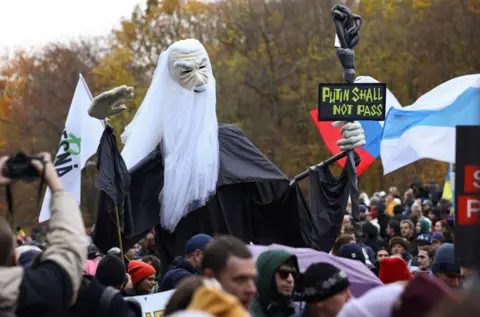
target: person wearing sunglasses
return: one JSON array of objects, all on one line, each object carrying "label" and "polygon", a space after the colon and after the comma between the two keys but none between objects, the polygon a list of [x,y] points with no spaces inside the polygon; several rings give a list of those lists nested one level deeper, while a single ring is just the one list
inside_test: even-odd
[{"label": "person wearing sunglasses", "polygon": [[250,306],[250,312],[255,317],[285,317],[290,316],[295,313],[292,298],[295,282],[295,278],[299,271],[298,264],[296,256],[284,250],[278,249],[264,251],[257,259],[256,264],[258,275],[256,282],[256,286],[258,291],[257,295],[252,302]]}]

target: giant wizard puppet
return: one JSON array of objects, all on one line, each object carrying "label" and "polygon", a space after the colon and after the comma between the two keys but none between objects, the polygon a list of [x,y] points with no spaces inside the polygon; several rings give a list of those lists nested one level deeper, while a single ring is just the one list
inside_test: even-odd
[{"label": "giant wizard puppet", "polygon": [[[100,193],[97,221],[93,235],[93,242],[104,252],[110,248],[122,244],[125,251],[155,227],[156,246],[163,262],[170,262],[174,257],[183,255],[185,242],[196,233],[219,234],[229,234],[240,238],[247,243],[264,244],[278,243],[295,247],[315,247],[317,231],[308,224],[316,219],[317,210],[311,210],[298,185],[290,182],[286,176],[254,146],[238,127],[232,124],[218,124],[216,114],[216,84],[208,54],[202,44],[196,39],[177,41],[161,54],[148,91],[133,120],[125,129],[121,137],[124,147],[120,155],[116,146],[112,128],[107,125],[98,148],[98,170],[97,187]],[[103,120],[124,110],[123,100],[131,98],[134,92],[133,87],[121,86],[101,94],[94,98],[88,113],[93,117]],[[365,144],[365,137],[361,125],[357,123],[336,122],[338,126],[343,125],[342,130],[343,139],[337,141],[342,150],[350,150]],[[343,220],[344,208],[339,214]]]}]

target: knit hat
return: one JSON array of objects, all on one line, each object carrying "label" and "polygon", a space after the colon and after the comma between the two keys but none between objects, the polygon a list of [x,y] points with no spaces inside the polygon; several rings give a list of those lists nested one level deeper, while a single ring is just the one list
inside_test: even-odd
[{"label": "knit hat", "polygon": [[434,241],[432,240],[437,240],[441,242],[442,244],[444,241],[444,237],[443,233],[439,232],[434,232],[432,235],[431,240]]},{"label": "knit hat", "polygon": [[[390,317],[394,303],[404,290],[404,286],[398,283],[393,283],[393,284],[378,286],[368,291],[359,298],[352,298],[347,302],[345,304],[336,317]],[[415,314],[410,316],[416,316]]]},{"label": "knit hat", "polygon": [[345,244],[341,246],[337,254],[337,256],[350,259],[359,261],[365,264],[366,260],[361,247],[354,243],[348,243],[350,244]]},{"label": "knit hat", "polygon": [[18,259],[18,265],[19,265],[24,268],[28,268],[30,267],[32,262],[36,255],[41,253],[41,251],[34,249],[33,249],[21,253]]},{"label": "knit hat", "polygon": [[150,265],[141,261],[133,260],[131,260],[128,265],[128,272],[131,277],[132,283],[136,284],[140,282],[146,278],[152,275],[156,275],[156,272],[154,268]]},{"label": "knit hat", "polygon": [[383,259],[380,263],[380,269],[379,278],[384,284],[388,284],[393,283],[399,281],[403,281],[412,279],[412,276],[408,268],[407,264],[402,258],[398,257],[391,257]]},{"label": "knit hat", "polygon": [[389,243],[389,247],[391,248],[395,245],[398,244],[402,246],[407,250],[410,248],[410,242],[406,239],[402,237],[394,237],[390,239]]},{"label": "knit hat", "polygon": [[330,264],[326,263],[315,263],[310,265],[304,273],[299,275],[295,283],[295,292],[294,296],[296,301],[302,301],[310,303],[320,302],[340,293],[341,292],[349,288],[350,283],[345,272]]},{"label": "knit hat", "polygon": [[111,254],[106,256],[99,262],[96,272],[95,277],[99,282],[105,286],[117,287],[123,284],[126,280],[126,272],[124,263],[116,256]]},{"label": "knit hat", "polygon": [[454,249],[454,245],[450,243],[445,243],[437,249],[434,260],[431,270],[433,274],[442,273],[460,273],[460,265],[455,262]]},{"label": "knit hat", "polygon": [[205,248],[208,243],[213,239],[211,236],[204,234],[197,234],[190,238],[187,242],[185,248],[185,254],[190,254],[194,252],[196,250],[204,251]]},{"label": "knit hat", "polygon": [[425,316],[443,300],[448,299],[452,300],[457,299],[444,283],[432,277],[425,275],[419,275],[409,282],[401,296],[398,299],[394,306],[392,317],[414,316],[419,317]]},{"label": "knit hat", "polygon": [[114,248],[109,249],[107,253],[109,255],[114,255],[120,258],[121,258],[122,254],[121,249],[117,247],[112,247]]}]

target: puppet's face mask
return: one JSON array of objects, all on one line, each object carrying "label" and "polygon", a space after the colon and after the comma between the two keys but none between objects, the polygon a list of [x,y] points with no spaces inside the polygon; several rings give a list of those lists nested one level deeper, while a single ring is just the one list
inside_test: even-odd
[{"label": "puppet's face mask", "polygon": [[206,85],[208,81],[208,58],[205,52],[197,52],[185,53],[174,49],[169,56],[168,65],[170,76],[185,89],[189,90],[193,90],[196,92],[201,92],[206,90]]}]

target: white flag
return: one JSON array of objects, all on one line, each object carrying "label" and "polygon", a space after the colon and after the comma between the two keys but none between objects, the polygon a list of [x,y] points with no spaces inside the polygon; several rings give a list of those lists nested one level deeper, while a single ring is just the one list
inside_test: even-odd
[{"label": "white flag", "polygon": [[455,163],[456,126],[473,126],[480,125],[480,74],[473,74],[454,78],[440,85],[423,95],[412,105],[406,107],[390,109],[384,122],[381,144],[381,157],[385,175],[420,159],[427,158],[450,163]]},{"label": "white flag", "polygon": [[[65,190],[74,194],[79,205],[81,201],[81,171],[90,157],[96,153],[104,128],[103,124],[100,120],[93,118],[88,115],[88,110],[93,98],[81,73],[73,98],[67,118],[64,130],[60,140],[59,149],[54,161],[55,167]],[[50,209],[51,191],[47,189],[43,202],[39,218],[39,222],[43,222],[50,219]]]}]

